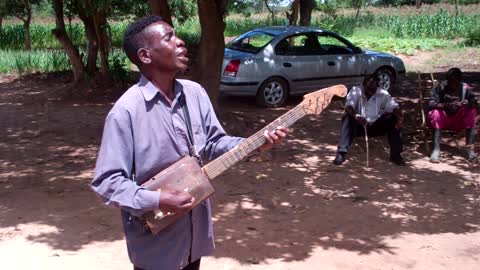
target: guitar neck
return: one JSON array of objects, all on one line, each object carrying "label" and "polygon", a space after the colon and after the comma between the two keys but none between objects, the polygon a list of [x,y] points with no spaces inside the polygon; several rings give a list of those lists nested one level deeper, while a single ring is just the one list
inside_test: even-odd
[{"label": "guitar neck", "polygon": [[276,119],[272,122],[245,140],[234,148],[209,163],[202,168],[209,178],[211,180],[247,156],[252,152],[265,143],[264,133],[267,131],[274,131],[278,126],[289,127],[306,115],[301,103],[294,108]]}]

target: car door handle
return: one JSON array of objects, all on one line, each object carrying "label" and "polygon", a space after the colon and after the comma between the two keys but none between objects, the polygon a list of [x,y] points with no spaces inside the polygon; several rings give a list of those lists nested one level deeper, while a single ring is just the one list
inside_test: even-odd
[{"label": "car door handle", "polygon": [[285,67],[292,67],[292,64],[287,62],[284,62],[283,65]]},{"label": "car door handle", "polygon": [[335,62],[333,61],[328,61],[327,64],[329,66],[335,66]]}]

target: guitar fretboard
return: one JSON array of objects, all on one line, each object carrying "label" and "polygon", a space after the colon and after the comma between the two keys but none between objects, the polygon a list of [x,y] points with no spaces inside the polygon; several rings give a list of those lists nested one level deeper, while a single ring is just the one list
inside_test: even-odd
[{"label": "guitar fretboard", "polygon": [[301,103],[299,105],[276,119],[272,122],[245,140],[234,148],[219,157],[203,167],[204,171],[211,180],[247,156],[253,151],[265,143],[264,133],[267,131],[274,131],[278,126],[289,127],[304,116],[306,115]]}]

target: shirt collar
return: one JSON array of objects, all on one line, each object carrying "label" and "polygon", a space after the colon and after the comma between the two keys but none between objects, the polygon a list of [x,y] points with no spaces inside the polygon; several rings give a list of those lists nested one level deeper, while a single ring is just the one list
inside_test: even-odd
[{"label": "shirt collar", "polygon": [[[376,91],[370,96],[374,96],[378,94],[382,91],[382,88],[381,87],[377,87]],[[366,96],[366,94],[365,87],[362,85],[360,85],[360,88],[363,95]]]},{"label": "shirt collar", "polygon": [[[159,89],[148,80],[145,76],[141,75],[138,85],[139,88],[146,101],[148,102],[152,100],[158,95],[162,95],[159,91]],[[175,78],[174,83],[174,102],[175,104],[175,100],[179,97],[181,91],[181,85]]]}]

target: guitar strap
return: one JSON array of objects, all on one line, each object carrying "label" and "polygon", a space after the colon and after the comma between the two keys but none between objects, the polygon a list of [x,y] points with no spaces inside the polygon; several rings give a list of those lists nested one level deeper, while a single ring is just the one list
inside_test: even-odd
[{"label": "guitar strap", "polygon": [[182,89],[180,99],[180,105],[182,108],[184,115],[187,128],[188,141],[189,145],[189,150],[190,156],[195,157],[201,168],[202,167],[204,166],[203,161],[197,150],[194,140],[191,123],[190,116],[186,100],[184,91]]}]

